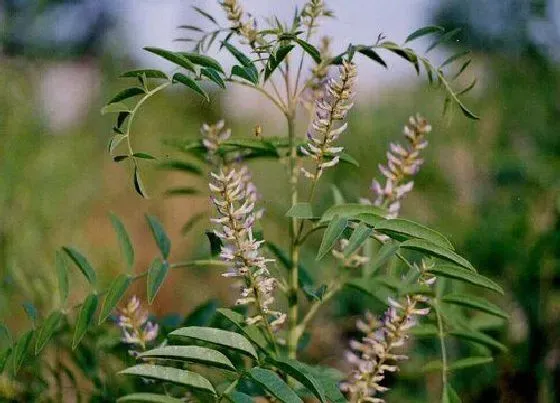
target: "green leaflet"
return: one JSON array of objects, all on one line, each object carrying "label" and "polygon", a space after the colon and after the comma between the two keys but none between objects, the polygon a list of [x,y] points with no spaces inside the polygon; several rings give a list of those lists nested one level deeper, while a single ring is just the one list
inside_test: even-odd
[{"label": "green leaflet", "polygon": [[326,210],[323,214],[320,221],[322,223],[327,222],[333,219],[336,215],[340,217],[351,219],[357,219],[363,214],[378,216],[380,219],[387,213],[382,209],[372,205],[365,205],[357,203],[347,203],[343,204],[335,205]]},{"label": "green leaflet", "polygon": [[168,382],[205,392],[215,395],[216,393],[212,385],[208,380],[197,373],[180,369],[148,364],[140,364],[119,372],[119,374],[137,376],[163,382]]},{"label": "green leaflet", "polygon": [[176,340],[183,341],[186,339],[191,339],[227,347],[249,355],[258,360],[258,355],[251,343],[243,336],[237,333],[227,331],[220,329],[208,327],[191,326],[181,328],[174,331],[169,334],[170,338]]},{"label": "green leaflet", "polygon": [[86,333],[89,327],[93,321],[97,308],[98,304],[98,298],[97,294],[90,294],[85,300],[82,305],[79,312],[73,337],[72,344],[72,349],[76,349],[76,348]]},{"label": "green leaflet", "polygon": [[111,223],[116,233],[122,254],[128,267],[131,268],[134,264],[134,249],[128,233],[124,225],[120,219],[114,213],[110,213],[110,217]]},{"label": "green leaflet", "polygon": [[486,277],[479,274],[455,265],[437,265],[428,269],[429,272],[437,276],[441,276],[466,282],[471,284],[489,289],[501,294],[505,293],[502,288],[494,282]]},{"label": "green leaflet", "polygon": [[348,219],[344,217],[339,217],[335,215],[329,224],[323,236],[321,244],[315,260],[319,260],[323,258],[334,246],[336,242],[342,235],[344,230],[348,224]]},{"label": "green leaflet", "polygon": [[315,395],[321,402],[327,402],[323,388],[320,382],[316,380],[313,374],[308,370],[307,366],[303,365],[299,361],[290,359],[273,360],[274,365],[283,372],[301,383]]},{"label": "green leaflet", "polygon": [[411,238],[418,238],[426,240],[444,248],[452,250],[454,249],[450,241],[440,233],[415,222],[396,218],[381,221],[375,225],[375,230],[399,241],[404,241]]},{"label": "green leaflet", "polygon": [[223,69],[219,62],[215,59],[206,55],[200,53],[186,52],[177,52],[177,53],[193,63],[207,68],[210,68],[219,72],[224,73]]},{"label": "green leaflet", "polygon": [[361,247],[369,237],[373,231],[369,226],[361,222],[358,227],[355,229],[353,231],[348,244],[344,250],[344,257],[346,258],[350,257],[353,253]]},{"label": "green leaflet", "polygon": [[167,79],[167,75],[163,72],[158,70],[152,69],[140,69],[138,70],[134,70],[128,71],[122,74],[121,77],[132,78],[136,78],[144,76],[147,78],[154,78]]},{"label": "green leaflet", "polygon": [[50,314],[41,326],[38,331],[35,343],[35,353],[36,355],[40,353],[46,345],[54,333],[57,329],[60,322],[64,315],[60,311],[55,311]]},{"label": "green leaflet", "polygon": [[413,250],[422,252],[435,257],[447,260],[465,268],[474,273],[476,271],[468,261],[451,250],[440,246],[432,242],[422,239],[410,239],[400,244],[400,248]]},{"label": "green leaflet", "polygon": [[155,54],[162,57],[167,60],[184,68],[193,72],[195,72],[195,67],[193,63],[185,58],[184,56],[176,52],[170,51],[164,49],[153,47],[145,47],[144,50]]},{"label": "green leaflet", "polygon": [[134,175],[133,180],[135,191],[144,198],[147,199],[148,195],[145,189],[145,187],[141,178],[139,170],[137,166],[135,166],[134,171]]},{"label": "green leaflet", "polygon": [[162,261],[158,256],[152,262],[148,270],[147,283],[147,294],[148,304],[152,304],[167,275],[169,266],[166,261]]},{"label": "green leaflet", "polygon": [[108,105],[122,101],[126,99],[140,95],[145,94],[145,90],[143,88],[137,87],[130,87],[119,92],[107,103]]},{"label": "green leaflet", "polygon": [[391,259],[396,253],[399,249],[400,243],[395,241],[387,241],[378,251],[378,252],[373,259],[371,263],[371,271],[375,272]]},{"label": "green leaflet", "polygon": [[69,256],[74,263],[80,270],[89,282],[91,286],[95,287],[97,280],[95,271],[86,258],[79,252],[75,249],[70,247],[62,247],[63,251]]},{"label": "green leaflet", "polygon": [[216,70],[209,68],[202,68],[201,71],[201,75],[207,78],[211,81],[215,83],[223,89],[225,89],[226,88],[225,83],[221,76],[220,75]]},{"label": "green leaflet", "polygon": [[108,113],[130,112],[130,108],[125,104],[121,102],[117,102],[115,103],[111,103],[105,106],[101,109],[101,114],[104,115]]},{"label": "green leaflet", "polygon": [[225,355],[218,351],[203,347],[197,346],[170,346],[168,345],[141,353],[138,357],[142,359],[148,359],[168,360],[192,362],[235,371],[235,367]]},{"label": "green leaflet", "polygon": [[313,213],[311,204],[306,202],[295,203],[286,213],[285,216],[288,217],[300,219],[311,219],[315,218]]},{"label": "green leaflet", "polygon": [[508,319],[509,315],[499,307],[483,298],[471,295],[461,294],[449,294],[444,296],[441,300],[442,302],[461,306],[478,310],[489,314]]},{"label": "green leaflet", "polygon": [[32,339],[34,334],[34,330],[29,330],[20,337],[14,345],[11,357],[12,357],[12,361],[14,374],[16,374],[21,366],[27,355],[28,350]]},{"label": "green leaflet", "polygon": [[129,286],[133,279],[127,275],[121,274],[114,279],[109,287],[108,291],[103,302],[99,315],[98,324],[102,324],[108,317],[126,292]]},{"label": "green leaflet", "polygon": [[282,402],[287,403],[304,403],[291,388],[271,370],[260,368],[252,368],[248,373],[251,378],[269,392],[276,398]]},{"label": "green leaflet", "polygon": [[418,29],[412,33],[406,38],[405,43],[409,42],[426,35],[436,33],[440,33],[445,31],[445,28],[438,26],[430,25],[432,26],[426,26]]},{"label": "green leaflet", "polygon": [[269,352],[268,348],[269,344],[261,331],[258,326],[252,325],[247,325],[245,317],[239,313],[229,309],[225,308],[220,308],[216,310],[220,315],[224,316],[227,320],[234,324],[237,329],[244,333],[246,337],[265,352]]},{"label": "green leaflet", "polygon": [[165,395],[162,395],[150,393],[134,393],[117,399],[117,403],[179,403],[184,403],[183,399],[179,399]]},{"label": "green leaflet", "polygon": [[170,252],[171,246],[171,242],[166,233],[163,226],[159,220],[155,216],[146,214],[146,218],[153,235],[155,241],[161,253],[164,260],[168,258]]},{"label": "green leaflet", "polygon": [[234,403],[254,403],[254,400],[249,396],[241,392],[235,390],[224,396],[231,402]]},{"label": "green leaflet", "polygon": [[490,337],[483,333],[472,331],[455,330],[447,333],[450,335],[469,341],[480,344],[484,345],[494,350],[505,352],[507,351],[507,347]]},{"label": "green leaflet", "polygon": [[321,63],[321,56],[319,51],[311,44],[305,41],[300,39],[296,39],[296,41],[302,48],[306,53],[308,53],[317,64]]},{"label": "green leaflet", "polygon": [[179,82],[183,84],[197,93],[202,96],[205,100],[209,102],[210,100],[208,94],[198,85],[196,81],[189,77],[181,73],[175,73],[172,80],[174,82]]},{"label": "green leaflet", "polygon": [[9,347],[8,348],[0,352],[0,374],[2,374],[10,357],[11,351],[12,353],[12,349],[13,348]]}]

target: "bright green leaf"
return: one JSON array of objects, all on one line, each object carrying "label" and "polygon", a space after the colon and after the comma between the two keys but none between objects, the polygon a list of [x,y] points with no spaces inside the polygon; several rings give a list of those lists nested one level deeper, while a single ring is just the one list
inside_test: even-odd
[{"label": "bright green leaf", "polygon": [[20,337],[15,344],[13,348],[12,355],[12,361],[14,374],[16,374],[21,366],[27,355],[28,349],[34,334],[34,330],[29,330]]},{"label": "bright green leaf", "polygon": [[238,65],[234,65],[232,68],[231,73],[232,76],[236,76],[244,79],[252,83],[256,86],[257,85],[259,80],[258,75],[258,73],[254,69],[247,67],[243,67]]},{"label": "bright green leaf", "polygon": [[76,348],[82,339],[85,335],[88,329],[93,322],[94,317],[97,309],[98,303],[98,296],[95,294],[90,294],[85,300],[82,305],[79,312],[73,337],[72,344],[72,349],[76,349]]},{"label": "bright green leaf", "polygon": [[239,313],[226,308],[220,308],[216,311],[230,322],[248,338],[252,342],[264,351],[268,352],[269,344],[258,326],[246,324],[246,319],[243,315]]},{"label": "bright green leaf", "polygon": [[36,355],[40,353],[49,341],[52,336],[57,329],[60,322],[64,315],[58,311],[53,311],[47,318],[41,326],[38,332],[35,343],[35,353]]},{"label": "bright green leaf", "polygon": [[455,391],[450,384],[446,384],[443,391],[442,398],[442,403],[461,403],[461,400]]},{"label": "bright green leaf", "polygon": [[323,236],[321,244],[315,260],[319,260],[323,258],[334,246],[337,240],[339,240],[348,224],[348,219],[344,217],[340,217],[337,215],[335,215],[329,224]]},{"label": "bright green leaf", "polygon": [[131,277],[127,275],[121,274],[114,279],[109,287],[108,291],[101,308],[98,321],[98,324],[101,324],[105,321],[122,298],[131,283],[132,279]]},{"label": "bright green leaf", "polygon": [[395,255],[399,248],[400,243],[395,241],[387,241],[378,251],[376,255],[373,258],[371,264],[371,271],[374,272],[380,268],[385,264]]}]

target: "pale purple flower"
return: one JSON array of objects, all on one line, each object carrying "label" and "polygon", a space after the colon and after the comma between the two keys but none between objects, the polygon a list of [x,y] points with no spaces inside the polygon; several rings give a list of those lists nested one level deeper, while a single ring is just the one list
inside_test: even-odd
[{"label": "pale purple flower", "polygon": [[138,350],[145,351],[147,344],[155,340],[158,334],[158,325],[148,321],[148,312],[141,308],[139,299],[134,295],[125,306],[120,309],[120,313],[117,319],[117,326],[121,328],[122,336],[121,340],[125,343],[132,345],[129,352],[133,355],[137,354]]}]

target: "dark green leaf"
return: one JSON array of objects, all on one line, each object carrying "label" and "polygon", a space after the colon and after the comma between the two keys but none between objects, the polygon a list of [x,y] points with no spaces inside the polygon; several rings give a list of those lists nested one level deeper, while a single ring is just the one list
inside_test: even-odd
[{"label": "dark green leaf", "polygon": [[463,339],[469,341],[483,345],[497,351],[506,352],[508,348],[484,333],[472,331],[455,330],[448,332],[449,335]]},{"label": "dark green leaf", "polygon": [[180,328],[168,334],[172,339],[177,340],[192,339],[233,349],[249,355],[258,360],[258,356],[252,344],[243,336],[239,334],[215,328],[194,326]]},{"label": "dark green leaf", "polygon": [[395,255],[399,248],[399,242],[389,241],[382,246],[374,257],[371,264],[371,270],[374,271],[378,270],[380,268]]},{"label": "dark green leaf", "polygon": [[245,317],[239,313],[225,308],[221,308],[216,311],[230,322],[235,325],[236,328],[245,334],[246,337],[264,351],[269,352],[268,348],[269,344],[261,331],[257,326],[253,325],[247,325]]},{"label": "dark green leaf", "polygon": [[188,162],[180,161],[168,161],[159,165],[160,169],[178,171],[190,173],[201,176],[203,175],[203,170],[199,166],[192,164]]},{"label": "dark green leaf", "polygon": [[310,391],[322,402],[327,402],[322,385],[317,381],[313,375],[308,369],[309,368],[296,360],[290,359],[281,359],[272,361],[276,367],[283,372],[301,383]]},{"label": "dark green leaf", "polygon": [[157,256],[152,262],[150,266],[148,271],[147,284],[147,295],[148,303],[151,305],[164,281],[166,277],[169,267],[167,262],[163,261]]},{"label": "dark green leaf", "polygon": [[348,226],[348,219],[344,217],[340,217],[337,215],[335,215],[329,224],[323,236],[321,244],[315,260],[319,260],[323,258],[334,246],[337,240],[339,240],[343,234],[344,229]]},{"label": "dark green leaf", "polygon": [[395,219],[383,220],[375,225],[375,230],[387,235],[392,238],[397,240],[402,241],[412,238],[418,238],[426,240],[447,249],[454,250],[453,246],[449,240],[440,233],[415,222],[397,218]]},{"label": "dark green leaf", "polygon": [[117,403],[184,403],[183,399],[180,399],[165,395],[158,395],[158,394],[139,392],[141,393],[134,393],[117,399]]},{"label": "dark green leaf", "polygon": [[445,303],[457,305],[478,310],[489,314],[508,319],[508,314],[502,310],[502,309],[483,298],[477,297],[472,295],[460,294],[449,294],[440,299]]},{"label": "dark green leaf", "polygon": [[117,155],[113,157],[113,161],[118,163],[119,162],[123,161],[129,158],[129,156],[127,155]]},{"label": "dark green leaf", "polygon": [[206,302],[199,305],[183,320],[182,326],[205,326],[209,324],[213,319],[219,305],[218,301],[215,299],[211,299]]},{"label": "dark green leaf", "polygon": [[138,152],[133,154],[133,157],[144,159],[155,159],[157,158],[147,153],[142,152]]},{"label": "dark green leaf", "polygon": [[212,385],[207,379],[196,373],[186,370],[155,365],[147,364],[140,364],[120,372],[118,374],[131,375],[163,382],[168,382],[209,393],[215,396],[216,392]]},{"label": "dark green leaf", "polygon": [[169,255],[171,247],[171,242],[167,235],[163,226],[156,216],[146,214],[146,218],[150,228],[155,241],[163,257],[163,259],[167,259]]},{"label": "dark green leaf", "polygon": [[452,79],[454,80],[458,78],[468,67],[471,64],[472,60],[470,59],[463,63],[461,67],[453,77]]},{"label": "dark green leaf", "polygon": [[38,330],[38,334],[35,343],[35,353],[36,355],[40,353],[49,341],[52,336],[57,329],[60,322],[64,315],[60,311],[55,311],[50,314]]},{"label": "dark green leaf", "polygon": [[124,225],[120,219],[114,213],[110,213],[109,217],[112,225],[116,233],[120,248],[123,256],[128,267],[132,268],[134,264],[134,251],[133,246],[128,233]]},{"label": "dark green leaf", "polygon": [[347,203],[345,204],[335,205],[328,209],[324,212],[321,218],[322,223],[329,221],[333,219],[335,215],[345,218],[352,219],[361,214],[366,214],[375,215],[381,218],[388,212],[378,207],[371,205],[367,205],[356,203]]},{"label": "dark green leaf", "polygon": [[15,344],[13,348],[12,355],[12,361],[14,374],[16,374],[21,366],[27,355],[28,349],[34,334],[34,330],[29,330],[20,337]]},{"label": "dark green leaf", "polygon": [[235,57],[237,61],[243,65],[245,67],[247,67],[256,70],[256,68],[254,64],[244,53],[240,51],[235,47],[233,45],[226,41],[222,42],[222,43],[231,54]]},{"label": "dark green leaf", "polygon": [[464,51],[451,56],[442,63],[439,68],[442,68],[447,65],[454,62],[462,57],[471,53],[470,50],[466,50],[468,51]]},{"label": "dark green leaf", "polygon": [[350,287],[375,299],[379,302],[385,305],[388,305],[388,297],[394,297],[394,292],[387,287],[385,283],[374,280],[365,281],[362,279],[357,278],[349,280],[345,283],[345,286]]},{"label": "dark green leaf", "polygon": [[410,239],[400,244],[400,248],[414,250],[422,252],[427,254],[433,256],[450,261],[456,264],[472,271],[473,272],[475,271],[471,264],[465,259],[460,256],[451,250],[440,246],[432,242],[422,239]]},{"label": "dark green leaf", "polygon": [[145,90],[143,88],[137,87],[132,87],[121,91],[114,96],[107,104],[111,104],[116,103],[129,98],[143,94],[145,94]]},{"label": "dark green leaf", "polygon": [[219,256],[222,246],[222,242],[220,238],[218,237],[214,231],[205,231],[206,235],[208,238],[210,244],[210,248],[211,256],[214,257]]},{"label": "dark green leaf", "polygon": [[426,26],[418,29],[412,33],[406,38],[405,43],[412,41],[420,37],[430,34],[439,32],[443,32],[445,31],[444,27],[431,25],[432,26]]},{"label": "dark green leaf", "polygon": [[147,351],[139,354],[138,357],[142,359],[149,360],[153,359],[162,360],[168,360],[192,362],[235,371],[235,368],[229,359],[223,354],[218,351],[203,347],[197,346],[166,346]]},{"label": "dark green leaf", "polygon": [[192,78],[188,77],[181,73],[175,73],[173,77],[173,82],[179,82],[183,84],[189,88],[193,90],[203,97],[208,101],[209,101],[209,97],[208,95]]},{"label": "dark green leaf", "polygon": [[231,402],[234,403],[254,403],[254,402],[253,398],[241,392],[235,390],[231,392],[224,396]]},{"label": "dark green leaf", "polygon": [[136,78],[144,76],[148,78],[152,78],[167,79],[167,75],[163,72],[158,70],[152,69],[141,69],[139,70],[134,70],[128,71],[122,74],[121,77],[134,78]]},{"label": "dark green leaf", "polygon": [[436,266],[428,268],[428,272],[429,272],[437,276],[441,276],[463,281],[467,282],[471,284],[493,290],[501,294],[504,293],[502,288],[496,283],[484,276],[466,269],[453,265],[436,265]]},{"label": "dark green leaf", "polygon": [[285,216],[300,219],[311,219],[315,218],[313,213],[311,204],[306,202],[301,202],[294,205],[286,212]]},{"label": "dark green leaf", "polygon": [[440,44],[451,40],[452,39],[461,32],[461,28],[457,28],[453,30],[446,33],[441,36],[435,41],[427,48],[426,53],[432,50]]},{"label": "dark green leaf", "polygon": [[224,89],[226,88],[223,80],[220,76],[218,72],[218,71],[215,70],[210,68],[202,68],[201,71],[201,75],[207,78],[215,83]]},{"label": "dark green leaf", "polygon": [[[469,85],[462,90],[457,93],[456,95],[459,96],[464,94],[473,89],[477,82],[476,77]],[[467,112],[471,113],[470,111]]]},{"label": "dark green leaf", "polygon": [[219,62],[213,58],[199,53],[187,52],[177,52],[177,53],[193,63],[219,72],[224,73],[223,69]]},{"label": "dark green leaf", "polygon": [[314,376],[316,380],[320,383],[324,391],[324,393],[328,401],[332,403],[346,403],[347,401],[338,388],[338,382],[345,378],[344,374],[341,373],[333,368],[328,368],[316,366],[312,366],[302,363],[299,364],[306,368],[307,372]]},{"label": "dark green leaf", "polygon": [[231,73],[232,76],[236,76],[244,79],[256,85],[258,84],[258,75],[256,71],[251,68],[247,67],[243,67],[238,65],[234,65],[232,68]]},{"label": "dark green leaf", "polygon": [[353,231],[348,244],[344,250],[344,257],[347,258],[351,256],[354,252],[360,248],[369,237],[373,231],[369,226],[361,222],[358,227]]},{"label": "dark green leaf", "polygon": [[109,113],[111,113],[130,112],[130,108],[125,104],[121,102],[117,102],[115,103],[111,103],[105,106],[101,109],[101,114],[103,115]]},{"label": "dark green leaf", "polygon": [[[343,152],[339,155],[340,159],[341,162],[346,163],[347,163],[356,167],[360,167],[359,162],[349,154]],[[328,156],[328,153],[324,155]]]},{"label": "dark green leaf", "polygon": [[207,12],[203,10],[200,7],[194,6],[193,5],[193,9],[198,13],[216,25],[218,25],[218,23],[214,17]]},{"label": "dark green leaf", "polygon": [[111,313],[114,308],[115,308],[126,292],[132,280],[130,276],[122,274],[115,278],[109,287],[108,291],[101,308],[98,321],[99,325],[103,323]]},{"label": "dark green leaf", "polygon": [[287,55],[294,47],[293,43],[288,45],[282,46],[281,45],[275,53],[270,55],[266,66],[264,78],[265,82],[270,77]]},{"label": "dark green leaf", "polygon": [[125,135],[117,134],[110,138],[109,145],[108,144],[109,153],[112,153],[120,143],[121,142],[128,136]]},{"label": "dark green leaf", "polygon": [[181,196],[199,194],[200,192],[199,190],[193,187],[180,187],[176,188],[168,189],[165,193],[166,196]]},{"label": "dark green leaf", "polygon": [[306,53],[308,53],[317,64],[321,63],[321,56],[319,51],[311,44],[300,39],[296,39],[296,41],[302,48]]},{"label": "dark green leaf", "polygon": [[93,322],[94,317],[97,309],[98,303],[98,296],[95,294],[90,294],[85,300],[82,305],[79,312],[73,337],[72,344],[72,349],[76,349],[76,348],[86,333],[88,329]]},{"label": "dark green leaf", "polygon": [[388,67],[385,61],[380,57],[378,53],[373,50],[369,48],[360,48],[362,49],[358,49],[358,52],[366,56],[370,59],[380,64],[386,68],[388,68]]},{"label": "dark green leaf", "polygon": [[62,247],[63,250],[80,270],[84,276],[94,288],[97,280],[95,271],[86,258],[79,252],[75,249],[70,247]]},{"label": "dark green leaf", "polygon": [[281,379],[273,371],[261,368],[252,368],[248,373],[252,379],[264,388],[280,401],[286,403],[297,403],[295,402],[304,403],[291,388]]},{"label": "dark green leaf", "polygon": [[134,173],[134,187],[136,192],[144,198],[148,198],[143,182],[140,175],[139,169],[135,166]]},{"label": "dark green leaf", "polygon": [[145,47],[144,50],[155,54],[162,57],[167,60],[184,68],[193,72],[195,72],[195,67],[193,63],[180,54],[176,52],[165,50],[160,48],[152,47]]}]

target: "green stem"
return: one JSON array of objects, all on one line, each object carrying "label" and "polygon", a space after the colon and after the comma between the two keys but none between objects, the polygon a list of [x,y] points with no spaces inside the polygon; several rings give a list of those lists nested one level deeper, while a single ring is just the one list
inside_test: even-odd
[{"label": "green stem", "polygon": [[445,339],[445,335],[443,327],[443,322],[440,310],[440,307],[438,298],[434,298],[434,307],[436,315],[437,320],[438,332],[438,336],[440,341],[440,345],[442,358],[442,389],[445,393],[447,382],[447,373],[448,369],[447,364],[447,359]]}]

